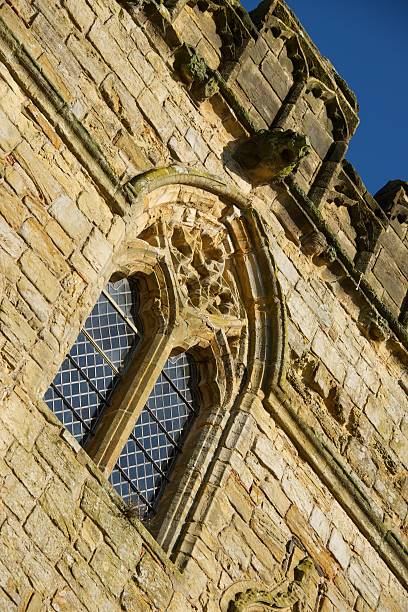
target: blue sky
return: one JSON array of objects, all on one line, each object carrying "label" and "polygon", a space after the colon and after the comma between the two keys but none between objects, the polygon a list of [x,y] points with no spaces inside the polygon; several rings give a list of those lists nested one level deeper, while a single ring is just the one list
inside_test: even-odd
[{"label": "blue sky", "polygon": [[[353,163],[369,190],[374,193],[389,180],[397,178],[408,180],[408,0],[390,0],[386,3],[382,0],[287,0],[287,2],[322,53],[332,62],[338,72],[348,83],[357,96],[360,106],[360,124],[352,140],[346,157]],[[240,0],[248,11],[259,3],[251,0]]]}]

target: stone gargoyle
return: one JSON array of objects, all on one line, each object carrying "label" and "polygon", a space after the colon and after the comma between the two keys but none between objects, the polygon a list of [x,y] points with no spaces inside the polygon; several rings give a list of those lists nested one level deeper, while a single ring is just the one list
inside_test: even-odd
[{"label": "stone gargoyle", "polygon": [[232,155],[233,159],[239,163],[241,167],[247,171],[249,177],[254,185],[263,185],[283,178],[292,172],[297,166],[302,158],[308,154],[310,148],[306,136],[297,133],[292,130],[269,129],[261,131],[238,144]]}]

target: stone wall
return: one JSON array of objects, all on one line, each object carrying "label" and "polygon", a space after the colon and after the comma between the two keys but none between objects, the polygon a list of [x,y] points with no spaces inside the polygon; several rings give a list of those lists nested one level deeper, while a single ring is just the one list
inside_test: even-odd
[{"label": "stone wall", "polygon": [[[407,525],[407,329],[401,314],[408,285],[406,266],[408,244],[407,225],[389,217],[365,189],[354,170],[342,159],[357,122],[355,97],[317,51],[283,3],[272,2],[267,12],[251,22],[235,11],[226,15],[237,43],[220,35],[217,11],[187,4],[138,7],[110,0],[64,0],[60,2],[11,0],[0,3],[0,261],[1,485],[0,534],[0,609],[5,610],[170,610],[226,610],[237,594],[250,588],[287,590],[294,579],[294,568],[307,553],[316,567],[304,590],[306,610],[404,610],[407,606],[403,540]],[[145,527],[127,509],[97,467],[41,400],[85,319],[114,270],[116,256],[131,230],[135,194],[127,181],[142,172],[176,163],[214,174],[246,196],[261,219],[287,308],[285,377],[266,394],[253,388],[250,403],[236,402],[212,436],[207,464],[197,467],[197,487],[175,543],[159,545]],[[307,136],[312,148],[289,179],[255,188],[234,157],[236,144],[259,128],[294,129]],[[194,46],[205,63],[207,81],[214,79],[213,95],[207,97],[178,69],[174,58],[183,43]],[[363,242],[364,232],[375,237],[373,245]]]}]

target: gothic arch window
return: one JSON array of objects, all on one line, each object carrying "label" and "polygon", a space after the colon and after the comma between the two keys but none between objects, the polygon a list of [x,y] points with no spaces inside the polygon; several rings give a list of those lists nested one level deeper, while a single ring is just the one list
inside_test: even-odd
[{"label": "gothic arch window", "polygon": [[[138,299],[137,285],[133,279],[123,278],[115,282],[109,282],[100,295],[94,307],[44,397],[46,403],[81,445],[87,447],[96,433],[99,420],[109,405],[126,369],[142,340],[143,334],[137,313]],[[115,488],[125,501],[132,504],[141,519],[153,513],[164,487],[168,481],[172,466],[181,450],[185,436],[198,410],[198,401],[195,386],[196,375],[193,358],[187,353],[183,352],[168,358],[140,414],[136,423],[118,457],[109,479]]]},{"label": "gothic arch window", "polygon": [[[222,180],[177,166],[153,171],[140,176],[129,187],[134,199],[127,219],[125,239],[116,248],[106,279],[128,279],[131,294],[133,280],[137,279],[137,309],[124,312],[129,320],[122,324],[129,327],[134,335],[126,344],[128,355],[105,386],[108,394],[103,406],[95,400],[90,411],[80,404],[73,406],[87,425],[76,423],[72,409],[65,417],[61,398],[55,399],[58,375],[46,397],[47,402],[55,401],[62,419],[81,440],[88,454],[125,500],[136,502],[141,518],[156,510],[148,528],[167,552],[176,555],[182,529],[188,530],[189,521],[194,525],[195,500],[207,478],[224,431],[233,426],[239,410],[246,411],[284,377],[285,347],[285,311],[265,228],[259,214],[245,197],[231,190]],[[103,295],[111,303],[116,300],[108,285]],[[160,413],[171,423],[163,432]],[[172,398],[168,407],[159,405],[165,395]],[[87,321],[83,327],[89,333]]]}]

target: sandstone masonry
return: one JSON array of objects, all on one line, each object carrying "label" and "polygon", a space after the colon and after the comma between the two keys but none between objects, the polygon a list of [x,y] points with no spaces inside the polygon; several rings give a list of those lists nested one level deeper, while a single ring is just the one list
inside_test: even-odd
[{"label": "sandstone masonry", "polygon": [[[407,606],[408,401],[408,207],[407,184],[395,179],[373,198],[344,156],[358,122],[356,98],[328,61],[322,57],[283,1],[269,0],[248,15],[241,6],[221,0],[131,3],[112,0],[0,0],[0,611],[222,611],[258,609],[406,611]],[[113,489],[99,459],[86,453],[45,404],[44,395],[107,281],[116,274],[146,277],[146,316],[155,313],[162,323],[142,361],[146,387],[157,374],[159,356],[177,346],[196,352],[201,379],[202,407],[198,421],[173,472],[156,522],[141,524]],[[207,282],[186,290],[184,302],[194,293],[196,316],[181,317],[183,279],[174,256],[178,243],[169,229],[176,221],[189,227],[182,244],[204,254],[207,277],[217,281],[221,297],[212,311]],[[207,237],[225,231],[225,248],[217,250]],[[190,237],[201,236],[200,249]],[[225,267],[214,266],[217,255]]]}]

